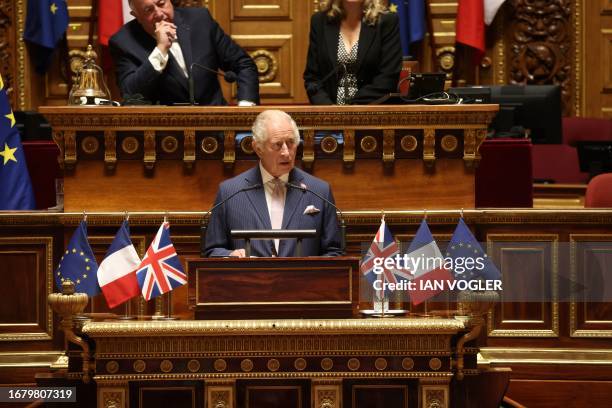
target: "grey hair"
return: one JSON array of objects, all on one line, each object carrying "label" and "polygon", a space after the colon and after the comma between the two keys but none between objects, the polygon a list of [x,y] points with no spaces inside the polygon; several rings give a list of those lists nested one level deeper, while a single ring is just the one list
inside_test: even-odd
[{"label": "grey hair", "polygon": [[298,145],[300,141],[300,135],[296,124],[292,117],[285,112],[280,110],[266,110],[258,114],[252,126],[252,131],[253,139],[259,144],[263,144],[267,139],[267,127],[269,121],[279,119],[285,119],[289,121],[292,127],[294,136],[295,144]]}]

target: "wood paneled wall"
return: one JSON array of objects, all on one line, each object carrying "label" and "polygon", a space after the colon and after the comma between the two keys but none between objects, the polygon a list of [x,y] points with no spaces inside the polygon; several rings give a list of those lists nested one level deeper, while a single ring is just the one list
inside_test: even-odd
[{"label": "wood paneled wall", "polygon": [[[487,54],[479,66],[472,65],[470,54],[454,46],[456,1],[428,0],[432,34],[415,53],[419,57],[422,71],[444,70],[458,83],[494,84],[513,83],[541,84],[556,83],[563,87],[564,114],[569,116],[612,117],[612,3],[608,0],[507,0],[492,25],[487,28]],[[253,56],[260,72],[262,100],[265,104],[306,103],[307,99],[303,85],[302,75],[306,57],[310,15],[319,8],[319,0],[175,0],[176,5],[208,7],[224,29]],[[9,87],[13,109],[31,109],[43,105],[65,105],[69,84],[69,71],[58,55],[48,74],[41,77],[31,69],[25,45],[20,39],[24,28],[27,0],[0,0],[0,70]],[[71,18],[68,36],[70,50],[74,55],[84,50],[89,29],[87,17],[91,11],[91,0],[68,0]],[[223,87],[227,98],[232,99],[235,93],[228,85]],[[115,98],[120,97],[115,86]],[[115,83],[111,74],[108,82]]]}]

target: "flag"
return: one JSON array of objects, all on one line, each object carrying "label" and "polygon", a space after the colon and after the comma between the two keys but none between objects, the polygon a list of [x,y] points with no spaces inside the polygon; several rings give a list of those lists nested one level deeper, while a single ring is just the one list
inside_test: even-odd
[{"label": "flag", "polygon": [[505,1],[506,0],[484,0],[484,21],[487,26],[492,23],[496,14],[498,10]]},{"label": "flag", "polygon": [[69,18],[66,1],[64,0],[28,0],[27,5],[26,25],[23,38],[30,43],[30,51],[36,70],[40,73],[45,73],[51,62],[51,57],[59,41],[63,38],[68,26]]},{"label": "flag", "polygon": [[415,306],[441,292],[443,289],[435,288],[428,288],[427,282],[448,280],[452,281],[453,277],[450,271],[444,268],[444,260],[435,240],[432,235],[424,218],[412,242],[407,251],[407,256],[411,261],[414,269],[410,271],[413,275],[414,289],[410,292],[411,296],[411,301]]},{"label": "flag", "polygon": [[[382,274],[378,275],[374,272],[374,262],[375,258],[388,258],[395,257],[399,252],[399,248],[396,242],[387,226],[383,218],[374,239],[360,265],[360,270],[363,276],[371,283],[377,280],[384,280],[384,282],[397,283],[397,279],[395,275],[398,271],[394,268],[389,270],[382,265],[383,270]],[[377,290],[377,295],[380,300],[384,297],[384,290]]]},{"label": "flag", "polygon": [[177,254],[170,239],[169,228],[169,222],[164,222],[160,227],[154,239],[137,269],[137,277],[141,292],[145,300],[149,300],[172,290],[187,283],[187,277],[183,270]]},{"label": "flag", "polygon": [[485,35],[484,12],[484,0],[459,0],[456,21],[456,42],[469,46],[477,50],[478,59],[484,55],[485,49]]},{"label": "flag", "polygon": [[[454,278],[463,280],[482,279],[491,280],[500,279],[501,273],[484,251],[461,217],[446,250],[446,257],[452,259],[454,268]],[[462,266],[462,264],[466,258],[476,259],[477,258],[482,258],[482,268],[478,268],[476,264],[469,268]],[[462,258],[463,261],[457,261]]]},{"label": "flag", "polygon": [[129,224],[126,219],[119,229],[105,256],[98,269],[98,282],[105,297],[109,308],[113,308],[138,295],[140,291],[136,275],[136,269],[140,265],[141,261],[130,239]]},{"label": "flag", "polygon": [[485,25],[490,25],[494,19],[497,12],[505,0],[459,0],[458,10],[456,20],[456,42],[464,44],[477,50],[477,59],[479,60],[484,54],[486,48],[485,43]]},{"label": "flag", "polygon": [[27,210],[36,209],[35,201],[30,178],[26,164],[24,152],[21,144],[19,132],[15,126],[15,120],[13,112],[11,108],[5,86],[2,78],[0,74],[0,210]]},{"label": "flag", "polygon": [[75,285],[76,292],[81,293],[85,293],[92,297],[100,293],[100,289],[98,285],[98,281],[96,276],[98,268],[93,252],[88,242],[87,233],[87,223],[83,219],[72,236],[68,245],[61,259],[57,269],[55,279],[57,288],[61,290],[62,284],[66,279],[70,279]]},{"label": "flag", "polygon": [[127,0],[104,0],[98,2],[98,35],[99,43],[105,46],[108,46],[109,38],[113,35],[126,23],[130,21],[134,18],[130,13],[130,8]]},{"label": "flag", "polygon": [[410,44],[423,40],[427,31],[425,7],[426,7],[425,0],[391,0],[389,8],[391,12],[397,13],[400,26],[400,38],[402,46],[403,55],[410,55]]}]

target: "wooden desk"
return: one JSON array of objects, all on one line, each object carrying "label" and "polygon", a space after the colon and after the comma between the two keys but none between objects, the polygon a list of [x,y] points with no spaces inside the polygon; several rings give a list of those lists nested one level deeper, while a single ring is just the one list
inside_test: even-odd
[{"label": "wooden desk", "polygon": [[[54,139],[61,151],[59,160],[65,171],[65,211],[185,211],[206,209],[212,204],[219,183],[255,165],[256,161],[247,136],[239,145],[236,141],[237,132],[249,131],[256,115],[267,107],[40,107],[52,127]],[[347,210],[426,208],[474,208],[474,168],[480,159],[478,149],[485,137],[487,126],[498,109],[497,105],[452,105],[446,106],[390,105],[386,106],[277,106],[293,117],[302,133],[303,143],[298,152],[299,166],[330,182],[338,205]],[[330,135],[319,139],[320,131],[343,132],[342,143]]]}]

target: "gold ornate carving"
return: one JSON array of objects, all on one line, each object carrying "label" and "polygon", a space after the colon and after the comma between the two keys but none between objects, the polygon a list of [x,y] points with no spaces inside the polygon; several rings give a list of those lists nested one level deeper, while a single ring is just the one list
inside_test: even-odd
[{"label": "gold ornate carving", "polygon": [[360,363],[359,359],[355,358],[350,358],[347,363],[347,368],[348,366],[349,370],[354,371],[358,370],[360,367]]},{"label": "gold ornate carving", "polygon": [[297,358],[294,362],[294,366],[296,370],[301,371],[305,370],[307,366],[307,363],[305,359],[301,358]]},{"label": "gold ornate carving", "polygon": [[125,394],[123,390],[115,390],[117,389],[105,390],[104,388],[100,391],[102,407],[107,408],[122,408],[126,407],[124,399]]},{"label": "gold ornate carving", "polygon": [[160,370],[165,373],[172,371],[173,367],[173,363],[169,360],[165,359],[160,364]]},{"label": "gold ornate carving", "polygon": [[430,167],[434,165],[436,159],[435,154],[435,129],[431,128],[424,129],[423,152],[423,160],[426,166]]},{"label": "gold ornate carving", "polygon": [[119,370],[119,363],[116,361],[112,360],[106,363],[106,371],[110,374],[114,374],[118,372]]},{"label": "gold ornate carving", "polygon": [[199,361],[194,359],[193,359],[188,362],[187,367],[190,372],[194,373],[199,371],[201,366]]},{"label": "gold ornate carving", "polygon": [[191,128],[189,129],[185,129],[183,133],[184,144],[183,151],[183,161],[187,169],[191,169],[194,165],[196,156],[195,153],[196,133],[195,129]]},{"label": "gold ornate carving", "polygon": [[108,170],[114,170],[116,166],[117,159],[116,148],[116,132],[112,130],[105,130],[104,133],[104,144],[105,142],[104,159],[105,165]]},{"label": "gold ornate carving", "polygon": [[431,358],[429,362],[429,366],[432,370],[436,371],[440,369],[442,367],[442,363],[440,359],[436,357],[432,358]]},{"label": "gold ornate carving", "polygon": [[124,153],[130,154],[134,154],[138,149],[140,145],[140,144],[137,138],[133,136],[130,136],[126,137],[122,140],[121,147]]},{"label": "gold ornate carving", "polygon": [[146,362],[142,360],[138,359],[140,360],[136,360],[133,364],[133,368],[135,372],[140,373],[144,372],[146,368]]},{"label": "gold ornate carving", "polygon": [[278,72],[278,62],[274,54],[266,50],[260,50],[256,50],[251,53],[250,54],[257,68],[259,77],[259,82],[264,83],[273,81],[276,77]]},{"label": "gold ornate carving", "polygon": [[329,135],[324,137],[323,137],[320,143],[321,149],[324,153],[331,154],[337,151],[338,146],[338,142],[336,138],[333,136]]},{"label": "gold ornate carving", "polygon": [[84,152],[88,154],[93,154],[97,152],[99,148],[99,143],[96,137],[92,136],[85,136],[81,141],[81,147]]},{"label": "gold ornate carving", "polygon": [[231,130],[225,130],[224,133],[224,150],[223,163],[227,166],[233,166],[235,162],[236,155],[235,154],[235,131]]},{"label": "gold ornate carving", "polygon": [[376,138],[372,136],[367,135],[367,136],[362,137],[360,143],[361,150],[366,153],[371,153],[375,151],[376,149],[378,144]]},{"label": "gold ornate carving", "polygon": [[253,137],[251,136],[246,136],[241,140],[240,145],[242,152],[246,154],[253,154],[254,152],[252,145]]},{"label": "gold ornate carving", "polygon": [[572,0],[558,0],[554,2],[526,0],[512,0],[514,12],[512,41],[510,45],[511,52],[512,68],[510,74],[511,83],[526,84],[559,84],[562,89],[562,99],[564,107],[564,115],[568,116],[572,115],[572,64],[570,53],[573,47],[572,34]]},{"label": "gold ornate carving", "polygon": [[423,385],[422,390],[423,406],[427,408],[449,408],[448,386],[444,385]]},{"label": "gold ornate carving", "polygon": [[58,161],[59,166],[63,171],[64,167],[65,148],[64,131],[53,130],[52,133],[52,137],[56,145],[58,146],[59,150],[59,154],[57,159]]},{"label": "gold ornate carving", "polygon": [[144,133],[144,165],[147,170],[151,170],[154,168],[156,160],[156,149],[155,130],[146,130]]},{"label": "gold ornate carving", "polygon": [[323,358],[320,364],[322,369],[326,371],[328,371],[332,369],[334,364],[332,359],[330,358]]},{"label": "gold ornate carving", "polygon": [[302,163],[307,170],[311,168],[315,158],[314,149],[314,129],[305,129],[303,132],[303,144]]},{"label": "gold ornate carving", "polygon": [[463,158],[465,163],[468,168],[473,168],[477,166],[481,158],[479,151],[480,147],[485,139],[487,130],[485,129],[465,129],[464,134],[464,153]]},{"label": "gold ornate carving", "polygon": [[415,151],[418,145],[418,142],[416,137],[412,135],[407,135],[403,136],[400,142],[400,147],[401,145],[402,150],[409,153]]},{"label": "gold ornate carving", "polygon": [[169,154],[176,152],[178,150],[179,144],[177,138],[173,136],[168,135],[168,136],[163,137],[161,141],[161,147],[163,152]]},{"label": "gold ornate carving", "polygon": [[441,138],[440,144],[441,142],[441,147],[445,152],[450,153],[454,152],[457,148],[459,143],[457,137],[453,135],[446,135]]},{"label": "gold ornate carving", "polygon": [[387,368],[388,364],[387,360],[384,358],[379,357],[379,358],[376,359],[374,365],[376,369],[380,371],[384,371]]},{"label": "gold ornate carving", "polygon": [[384,129],[383,132],[383,163],[388,164],[392,163],[395,159],[395,129]]},{"label": "gold ornate carving", "polygon": [[455,66],[455,46],[445,46],[443,47],[438,47],[436,50],[436,56],[438,60],[439,66],[444,72],[451,75]]},{"label": "gold ornate carving", "polygon": [[273,371],[273,372],[278,371],[280,367],[280,363],[279,360],[273,358],[268,360],[267,365],[268,370]]},{"label": "gold ornate carving", "polygon": [[339,408],[341,405],[341,389],[342,379],[330,379],[328,380],[314,380],[312,383],[312,394],[314,398],[313,407],[318,408]]},{"label": "gold ornate carving", "polygon": [[64,150],[65,154],[64,161],[65,168],[68,170],[72,170],[77,160],[76,137],[76,131],[72,130],[66,130],[64,133]]},{"label": "gold ornate carving", "polygon": [[232,408],[231,399],[231,391],[224,389],[214,389],[209,391],[209,399],[208,408]]},{"label": "gold ornate carving", "polygon": [[343,161],[346,167],[351,167],[354,165],[355,159],[355,131],[352,129],[346,129],[344,132],[344,142]]},{"label": "gold ornate carving", "polygon": [[407,357],[402,360],[402,368],[407,371],[409,371],[413,369],[414,367],[414,361],[412,358],[408,357]]},{"label": "gold ornate carving", "polygon": [[245,372],[249,372],[253,370],[254,366],[254,364],[252,360],[250,359],[243,359],[240,364],[241,370]]},{"label": "gold ornate carving", "polygon": [[227,367],[227,364],[225,360],[223,359],[219,359],[215,360],[213,365],[215,370],[219,372],[225,371]]},{"label": "gold ornate carving", "polygon": [[216,152],[218,150],[219,144],[216,138],[211,136],[207,136],[202,139],[201,144],[201,148],[204,153],[208,154],[212,154]]}]

